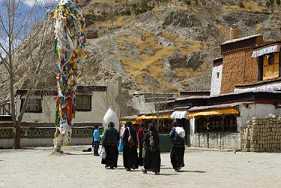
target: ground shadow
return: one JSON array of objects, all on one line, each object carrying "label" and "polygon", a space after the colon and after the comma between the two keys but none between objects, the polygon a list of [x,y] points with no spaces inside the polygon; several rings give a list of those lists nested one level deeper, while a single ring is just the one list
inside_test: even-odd
[{"label": "ground shadow", "polygon": [[183,172],[196,173],[208,173],[206,171],[196,170],[181,170],[178,172],[182,172],[185,173]]},{"label": "ground shadow", "polygon": [[[163,173],[159,172],[161,173],[156,176],[170,176],[179,175],[177,174],[167,173]],[[141,169],[137,169],[135,170],[127,171],[129,173],[140,172],[143,170]],[[122,170],[126,171],[126,169],[123,167],[119,167],[112,170]],[[147,172],[148,175],[154,175],[154,173],[152,172]]]},{"label": "ground shadow", "polygon": [[[206,171],[200,170],[180,170],[179,173],[207,173]],[[127,170],[122,166],[118,165],[117,169],[116,167],[115,169],[118,170]],[[161,167],[161,171],[163,169],[174,169],[171,167]],[[132,172],[137,172],[141,171],[140,167],[139,169],[129,171]],[[178,175],[176,174],[159,174],[161,175],[165,175],[163,176],[168,175],[166,176],[173,175]],[[163,166],[162,164],[161,166]]]},{"label": "ground shadow", "polygon": [[[133,168],[130,172],[129,170],[128,173],[133,172],[140,172],[141,170],[142,169],[137,169],[133,170]],[[118,167],[113,170],[122,170],[126,171],[127,170],[123,167]]]},{"label": "ground shadow", "polygon": [[127,170],[123,167],[121,167],[118,166],[118,167],[114,169],[118,170]]},{"label": "ground shadow", "polygon": [[164,174],[163,172],[163,174],[160,172],[161,173],[156,176],[175,176],[179,174],[166,173]]},{"label": "ground shadow", "polygon": [[63,152],[62,155],[74,155],[83,156],[90,155],[95,156],[91,153],[73,153],[67,152]]},{"label": "ground shadow", "polygon": [[174,169],[171,167],[161,167],[161,169]]}]

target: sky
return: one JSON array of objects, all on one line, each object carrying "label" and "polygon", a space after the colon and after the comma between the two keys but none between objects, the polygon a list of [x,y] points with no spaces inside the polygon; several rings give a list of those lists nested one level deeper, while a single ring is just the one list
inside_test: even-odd
[{"label": "sky", "polygon": [[[26,5],[31,7],[35,5],[35,4],[42,5],[43,5],[43,6],[47,4],[51,4],[56,2],[59,0],[20,0],[22,3]],[[0,4],[1,3],[8,1],[9,0],[0,0]]]},{"label": "sky", "polygon": [[43,5],[48,4],[54,3],[56,0],[23,0],[23,4],[24,3],[29,6],[34,6],[34,4],[37,4],[35,3]]},{"label": "sky", "polygon": [[[18,8],[16,11],[15,25],[16,29],[14,30],[20,30],[20,28],[22,28],[19,37],[15,40],[19,41],[18,44],[24,39],[31,30],[33,25],[38,22],[39,22],[45,18],[47,13],[55,4],[58,0],[20,0],[20,3]],[[5,26],[7,27],[7,13],[6,8],[4,5],[9,1],[7,0],[0,0],[0,16],[3,20]],[[0,41],[2,44],[6,44],[7,37],[3,31],[0,23]],[[1,49],[0,52],[1,54]]]}]

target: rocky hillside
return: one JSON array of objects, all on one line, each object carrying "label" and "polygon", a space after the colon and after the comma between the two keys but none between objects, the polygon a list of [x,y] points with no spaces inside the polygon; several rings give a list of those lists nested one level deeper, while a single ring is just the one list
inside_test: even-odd
[{"label": "rocky hillside", "polygon": [[[95,80],[100,80],[112,74],[117,74],[122,76],[124,81],[124,86],[129,89],[151,91],[151,90],[164,91],[169,91],[203,89],[208,89],[210,86],[210,69],[212,60],[220,55],[220,43],[229,39],[230,28],[234,25],[239,28],[242,36],[258,33],[262,33],[267,40],[277,40],[280,36],[280,29],[279,8],[277,4],[274,7],[269,4],[275,1],[261,1],[207,0],[187,1],[189,0],[175,1],[167,1],[151,3],[153,1],[130,0],[132,1],[94,0],[90,1],[84,0],[82,4],[87,23],[88,35],[88,50],[91,58],[85,68],[86,77],[80,81],[88,82],[91,77]],[[101,71],[90,69],[94,67]]]},{"label": "rocky hillside", "polygon": [[[220,44],[224,41],[229,39],[230,28],[234,26],[238,27],[241,33],[241,37],[257,33],[263,34],[267,40],[277,40],[281,37],[280,29],[281,25],[279,1],[255,0],[239,1],[233,0],[120,0],[81,0],[81,4],[87,23],[87,44],[88,60],[80,66],[81,76],[79,80],[80,84],[86,85],[113,80],[120,75],[123,81],[122,85],[125,90],[134,91],[174,92],[180,90],[204,90],[210,88],[210,71],[212,60],[220,55]],[[19,59],[21,63],[18,69],[17,88],[25,87],[29,80],[27,72],[33,68],[26,68],[32,66],[29,55],[30,49],[34,49],[33,56],[36,60],[36,49],[40,40],[31,36],[32,43],[25,41],[19,49],[20,53]],[[40,81],[40,87],[54,87],[55,81],[52,50],[45,50],[44,67]],[[48,38],[45,45],[47,49],[52,49],[52,29],[48,29]]]}]

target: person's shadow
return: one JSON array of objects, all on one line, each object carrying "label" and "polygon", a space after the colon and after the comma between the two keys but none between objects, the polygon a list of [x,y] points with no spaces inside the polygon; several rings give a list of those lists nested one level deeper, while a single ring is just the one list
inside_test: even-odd
[{"label": "person's shadow", "polygon": [[79,155],[82,156],[91,155],[95,156],[91,153],[75,153],[65,152],[61,155]]},{"label": "person's shadow", "polygon": [[182,172],[185,173],[183,172],[190,173],[208,173],[206,171],[200,170],[181,170],[177,171],[181,173]]},{"label": "person's shadow", "polygon": [[[208,173],[206,171],[202,170],[180,170],[177,172],[182,172],[185,173],[183,172],[196,173]],[[162,165],[161,164],[161,169],[173,169],[173,168],[168,166]]]},{"label": "person's shadow", "polygon": [[163,173],[159,172],[161,173],[156,176],[173,176],[180,175],[178,174],[174,173],[176,174],[168,173]]}]

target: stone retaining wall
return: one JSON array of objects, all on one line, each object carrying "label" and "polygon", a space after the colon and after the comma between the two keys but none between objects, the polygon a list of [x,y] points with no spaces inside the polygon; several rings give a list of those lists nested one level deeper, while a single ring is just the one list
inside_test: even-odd
[{"label": "stone retaining wall", "polygon": [[[35,127],[27,128],[29,127],[25,127],[21,129],[21,146],[24,147],[31,147],[48,146],[52,146],[53,144],[53,138],[55,131],[55,127]],[[93,127],[73,127],[72,132],[72,141],[71,145],[88,145],[92,143],[92,131]],[[12,148],[14,144],[14,139],[15,133],[13,128],[5,127],[7,128],[0,128],[0,148]]]},{"label": "stone retaining wall", "polygon": [[247,123],[247,127],[241,130],[241,147],[242,151],[263,152],[281,152],[281,117],[277,117],[275,118],[253,119]]}]

